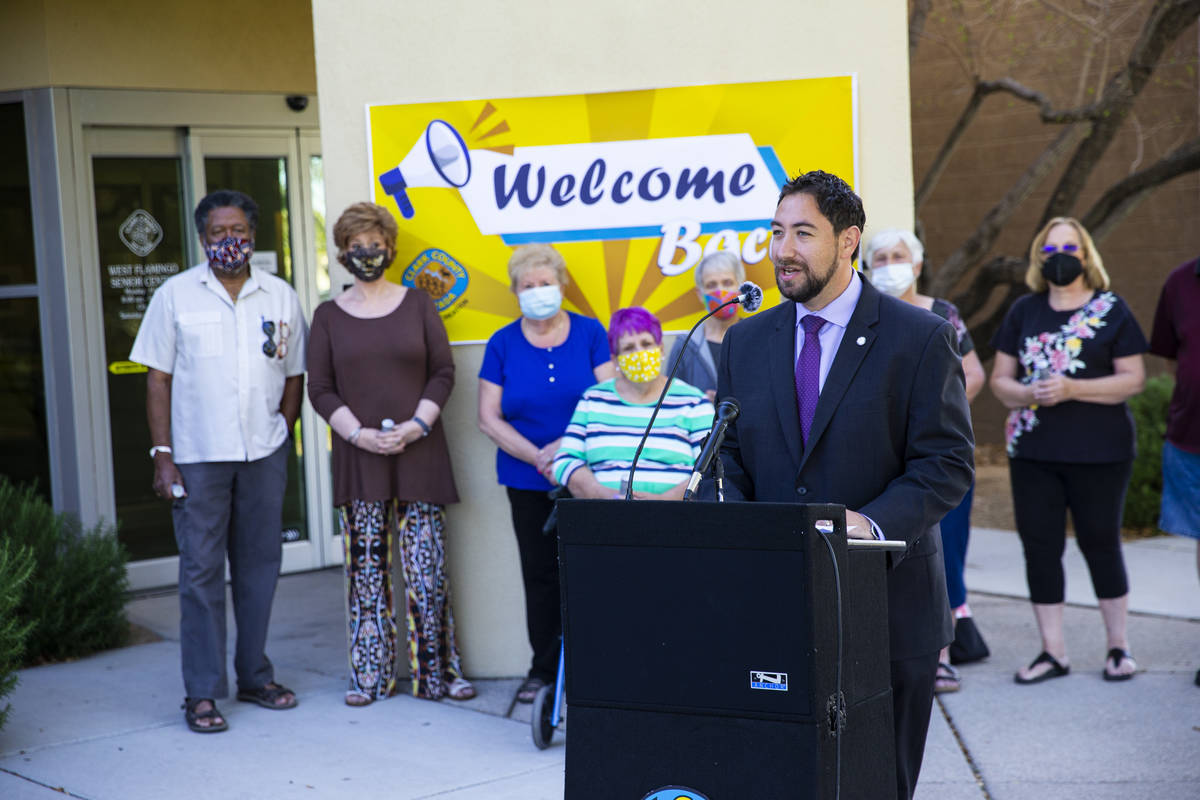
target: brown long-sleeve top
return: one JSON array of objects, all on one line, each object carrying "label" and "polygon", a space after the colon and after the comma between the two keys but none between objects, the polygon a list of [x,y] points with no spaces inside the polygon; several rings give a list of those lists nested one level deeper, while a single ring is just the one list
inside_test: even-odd
[{"label": "brown long-sleeve top", "polygon": [[[384,418],[391,418],[398,424],[413,417],[420,399],[429,399],[443,409],[453,387],[455,369],[445,328],[429,295],[411,287],[397,308],[383,317],[366,319],[352,316],[331,300],[323,303],[315,310],[310,333],[308,356],[308,391],[311,404],[327,421],[340,406],[347,405],[364,427],[378,428]],[[444,429],[439,416],[429,435],[408,445],[403,453],[388,456],[367,452],[334,435],[332,441],[333,498],[336,507],[353,500],[374,501],[391,499],[446,504],[458,501]]]}]

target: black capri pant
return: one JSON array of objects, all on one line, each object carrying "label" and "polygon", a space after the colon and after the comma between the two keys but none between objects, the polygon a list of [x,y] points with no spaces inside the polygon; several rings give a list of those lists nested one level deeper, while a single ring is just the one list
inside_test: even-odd
[{"label": "black capri pant", "polygon": [[1120,531],[1125,495],[1132,468],[1132,460],[1112,463],[1086,464],[1010,459],[1010,476],[1017,529],[1024,548],[1027,579],[1032,603],[1053,604],[1064,602],[1065,580],[1062,562],[1066,540],[1066,510],[1070,509],[1077,541],[1088,567],[1096,595],[1100,599],[1112,599],[1128,594],[1128,582],[1121,548]]}]

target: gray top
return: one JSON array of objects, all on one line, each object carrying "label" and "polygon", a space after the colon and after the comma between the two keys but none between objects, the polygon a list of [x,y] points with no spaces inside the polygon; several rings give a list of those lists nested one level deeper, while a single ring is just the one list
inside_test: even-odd
[{"label": "gray top", "polygon": [[677,336],[668,359],[665,374],[669,374],[676,361],[682,357],[682,362],[675,377],[699,389],[704,392],[717,389],[716,365],[710,349],[706,344],[703,330],[698,330],[696,334],[688,343],[685,352],[683,347],[684,335]]}]

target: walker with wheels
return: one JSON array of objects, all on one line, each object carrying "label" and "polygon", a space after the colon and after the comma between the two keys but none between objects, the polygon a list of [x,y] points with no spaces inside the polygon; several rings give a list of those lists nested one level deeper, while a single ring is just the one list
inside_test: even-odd
[{"label": "walker with wheels", "polygon": [[560,723],[564,698],[564,649],[560,640],[560,653],[558,662],[557,677],[553,684],[548,684],[539,688],[532,705],[532,715],[531,724],[533,741],[537,748],[543,750],[550,746],[554,732]]}]

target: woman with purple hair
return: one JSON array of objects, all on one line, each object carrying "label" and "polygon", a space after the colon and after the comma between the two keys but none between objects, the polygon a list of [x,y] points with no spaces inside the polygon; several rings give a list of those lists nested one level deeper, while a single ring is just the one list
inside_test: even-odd
[{"label": "woman with purple hair", "polygon": [[[609,347],[619,371],[616,377],[589,388],[578,403],[553,462],[554,480],[568,487],[574,497],[595,498],[623,497],[633,457],[667,378],[662,373],[662,326],[657,318],[642,307],[620,309],[613,315],[608,332]],[[633,485],[635,499],[682,499],[685,487],[713,420],[715,408],[702,391],[682,381],[672,382],[639,459]]]}]

